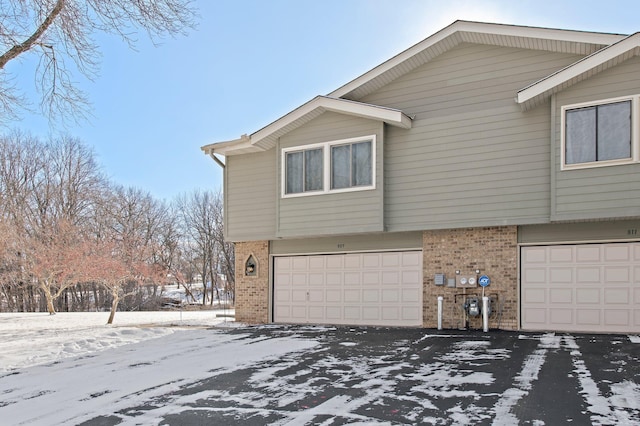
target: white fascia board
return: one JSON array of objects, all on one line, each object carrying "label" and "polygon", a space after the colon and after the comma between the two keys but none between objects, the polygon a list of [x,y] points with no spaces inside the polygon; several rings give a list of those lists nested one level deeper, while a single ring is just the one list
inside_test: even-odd
[{"label": "white fascia board", "polygon": [[259,145],[260,142],[270,137],[275,133],[299,120],[303,124],[305,116],[319,110],[328,111],[381,121],[397,127],[408,129],[412,127],[412,119],[400,110],[342,99],[332,98],[324,96],[317,97],[249,136],[243,135],[240,139],[206,145],[200,148],[207,154],[217,153],[223,155],[237,154],[263,151],[268,148]]},{"label": "white fascia board", "polygon": [[325,96],[318,96],[274,122],[251,135],[251,143],[255,145],[262,140],[267,138],[274,133],[320,108],[334,112],[383,121],[389,124],[405,128],[411,128],[411,119],[405,114],[399,110],[383,107],[342,99],[333,98]]},{"label": "white fascia board", "polygon": [[392,69],[428,48],[458,32],[464,32],[510,36],[537,39],[546,39],[584,43],[607,45],[620,41],[625,35],[542,28],[466,21],[455,21],[455,22],[364,74],[332,92],[328,96],[341,98],[366,83]]},{"label": "white fascia board", "polygon": [[247,135],[242,135],[241,138],[235,140],[219,142],[206,145],[201,147],[201,150],[207,155],[211,155],[215,153],[222,155],[227,155],[228,152],[232,151],[241,150],[252,149],[251,140]]},{"label": "white fascia board", "polygon": [[606,47],[542,79],[518,91],[516,100],[520,105],[548,91],[550,91],[568,81],[601,65],[637,47],[640,47],[640,33],[636,33],[616,43]]},{"label": "white fascia board", "polygon": [[352,101],[341,99],[325,97],[320,97],[321,103],[323,108],[329,111],[382,121],[388,124],[406,129],[411,128],[412,121],[410,117],[405,114],[400,110]]}]

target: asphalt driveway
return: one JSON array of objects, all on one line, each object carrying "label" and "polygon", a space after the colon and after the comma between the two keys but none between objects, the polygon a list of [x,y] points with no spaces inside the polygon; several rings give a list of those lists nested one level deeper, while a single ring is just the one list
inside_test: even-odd
[{"label": "asphalt driveway", "polygon": [[541,425],[576,424],[626,425],[640,424],[640,339],[636,336],[608,335],[535,334],[512,332],[458,332],[411,329],[264,326],[226,331],[242,334],[253,340],[271,339],[285,335],[320,342],[311,349],[294,353],[227,372],[213,369],[204,374],[202,380],[108,416],[101,416],[84,423],[88,425],[143,424],[152,412],[180,400],[183,408],[179,413],[164,413],[158,424],[183,425],[256,425],[430,424],[443,425],[458,424]]}]

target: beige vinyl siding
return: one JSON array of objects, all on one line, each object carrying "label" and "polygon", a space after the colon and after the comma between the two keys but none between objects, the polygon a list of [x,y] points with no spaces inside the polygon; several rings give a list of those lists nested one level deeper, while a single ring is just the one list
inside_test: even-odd
[{"label": "beige vinyl siding", "polygon": [[225,213],[227,239],[234,242],[270,239],[275,235],[276,217],[276,166],[275,149],[260,153],[232,156],[228,156],[226,160],[225,193],[226,198]]},{"label": "beige vinyl siding", "polygon": [[360,101],[397,108],[414,117],[413,126],[410,130],[388,128],[385,142],[385,218],[387,230],[396,231],[548,222],[550,213],[550,149],[549,144],[550,116],[548,103],[525,113],[514,100],[517,90],[577,60],[580,56],[540,51],[471,44],[465,43],[447,52]]},{"label": "beige vinyl siding", "polygon": [[[561,106],[601,100],[624,96],[640,94],[640,58],[635,57],[625,62],[562,91],[556,95],[555,169],[555,211],[552,211],[552,220],[570,220],[606,218],[640,217],[640,199],[637,195],[640,190],[640,164],[631,164],[561,171]],[[639,111],[633,111],[637,118]]]},{"label": "beige vinyl siding", "polygon": [[383,193],[382,189],[383,175],[381,166],[383,159],[383,124],[379,122],[331,112],[326,112],[281,138],[278,145],[278,170],[281,170],[281,149],[293,147],[303,147],[307,145],[372,135],[376,135],[376,189],[370,190],[281,198],[281,172],[278,173],[278,202],[277,237],[313,236],[367,232],[378,232],[383,230]]}]

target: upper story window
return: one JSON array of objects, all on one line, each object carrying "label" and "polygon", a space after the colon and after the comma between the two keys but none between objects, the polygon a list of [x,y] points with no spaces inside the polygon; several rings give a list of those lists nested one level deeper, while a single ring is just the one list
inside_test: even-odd
[{"label": "upper story window", "polygon": [[375,189],[375,134],[367,137],[342,140],[310,145],[304,147],[288,148],[282,150],[282,166],[283,197],[287,197],[342,192]]},{"label": "upper story window", "polygon": [[634,129],[637,125],[634,112],[635,97],[614,99],[595,103],[565,106],[562,108],[563,130],[563,141],[562,169],[579,168],[628,163],[633,161],[634,145]]}]

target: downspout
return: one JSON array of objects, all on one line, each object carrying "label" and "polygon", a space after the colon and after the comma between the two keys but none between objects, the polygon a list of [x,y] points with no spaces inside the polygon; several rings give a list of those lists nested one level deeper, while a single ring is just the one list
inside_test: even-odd
[{"label": "downspout", "polygon": [[225,169],[226,166],[225,165],[219,158],[215,156],[215,154],[213,150],[210,150],[209,153],[210,157],[223,169]]}]

